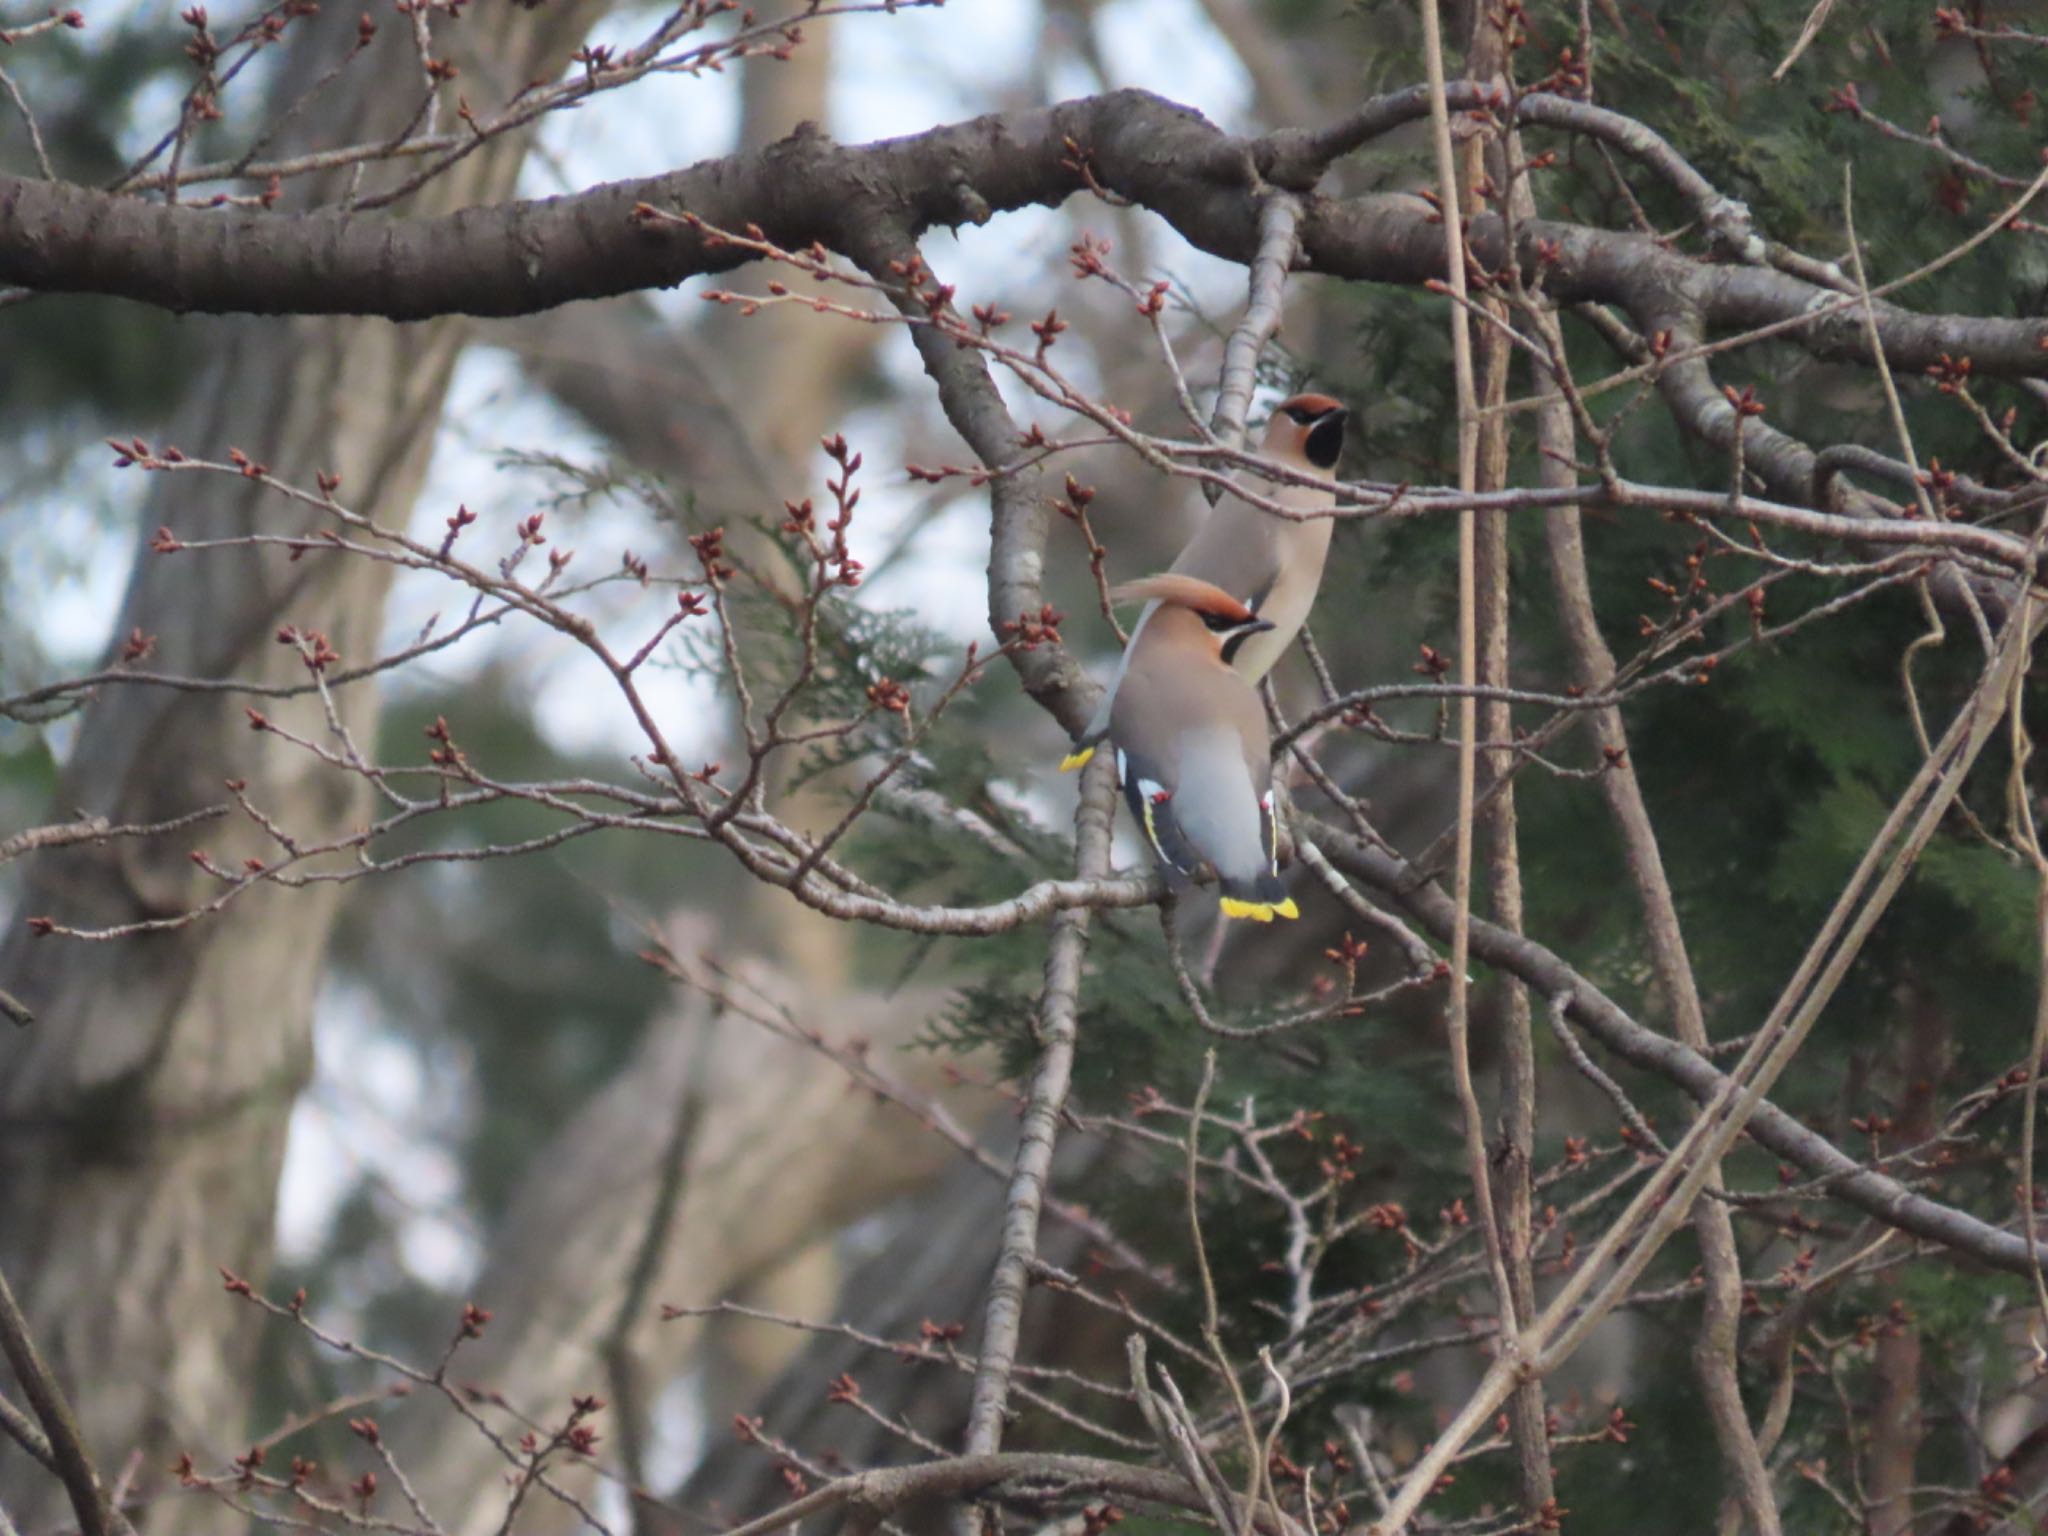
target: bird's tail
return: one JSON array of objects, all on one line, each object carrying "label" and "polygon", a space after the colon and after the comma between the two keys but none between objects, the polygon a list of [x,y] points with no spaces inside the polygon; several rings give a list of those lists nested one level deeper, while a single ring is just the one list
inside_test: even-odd
[{"label": "bird's tail", "polygon": [[1294,919],[1299,916],[1298,908],[1277,875],[1263,871],[1255,877],[1247,879],[1224,879],[1221,884],[1223,913],[1226,917],[1268,923],[1277,918]]}]

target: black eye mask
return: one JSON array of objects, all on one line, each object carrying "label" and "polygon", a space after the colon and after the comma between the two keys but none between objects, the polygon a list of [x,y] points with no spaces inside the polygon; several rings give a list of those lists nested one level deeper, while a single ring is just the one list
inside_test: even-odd
[{"label": "black eye mask", "polygon": [[1308,461],[1317,468],[1332,469],[1340,457],[1343,445],[1345,417],[1341,412],[1332,412],[1321,419],[1308,431],[1304,443],[1304,454]]}]

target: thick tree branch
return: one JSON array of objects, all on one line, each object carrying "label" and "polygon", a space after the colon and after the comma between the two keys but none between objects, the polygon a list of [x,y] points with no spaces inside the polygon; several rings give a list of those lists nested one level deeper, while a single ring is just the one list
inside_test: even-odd
[{"label": "thick tree branch", "polygon": [[[2025,1240],[1966,1212],[1919,1195],[1886,1174],[1867,1168],[1766,1099],[1747,1123],[1749,1137],[1825,1183],[1826,1192],[1891,1226],[1942,1246],[1969,1253],[1992,1267],[2022,1275],[2030,1273]],[[1544,945],[1475,918],[1471,926],[1472,953],[1477,959],[1511,972],[1549,997],[1571,994],[1570,1017],[1621,1059],[1670,1081],[1705,1106],[1727,1082],[1721,1070],[1697,1051],[1640,1024],[1580,972]],[[1454,925],[1454,902],[1404,859],[1316,817],[1303,817],[1306,833],[1336,867],[1389,895],[1436,938],[1447,941]]]},{"label": "thick tree branch", "polygon": [[1259,214],[1260,236],[1258,251],[1251,265],[1250,290],[1245,315],[1226,343],[1217,403],[1209,429],[1230,448],[1243,448],[1260,355],[1282,322],[1285,298],[1285,279],[1295,259],[1300,202],[1293,194],[1275,190],[1264,195]]},{"label": "thick tree branch", "polygon": [[[0,279],[38,291],[108,293],[187,312],[375,314],[402,320],[454,313],[505,316],[656,286],[742,265],[748,253],[685,227],[635,218],[636,206],[686,210],[723,229],[757,224],[778,246],[854,248],[877,207],[891,211],[910,236],[1034,204],[1058,204],[1093,182],[1148,207],[1204,251],[1249,265],[1259,248],[1260,166],[1296,166],[1303,151],[1293,137],[1246,140],[1226,135],[1198,113],[1143,91],[1126,90],[1041,108],[999,113],[893,140],[843,147],[810,130],[767,147],[651,178],[607,184],[571,196],[479,206],[441,217],[367,217],[336,211],[292,214],[166,206],[67,185],[0,176]],[[1539,220],[1518,231],[1519,257],[1533,273],[1540,248],[1546,290],[1561,303],[1600,299],[1646,313],[1680,295],[1706,328],[1787,324],[1793,336],[1827,356],[1866,356],[1856,300],[1761,266],[1711,264],[1635,234]],[[1299,263],[1304,270],[1358,280],[1419,284],[1445,274],[1442,232],[1425,203],[1409,195],[1303,199]],[[1969,356],[1980,373],[2048,375],[2048,321],[1913,313],[1880,303],[1878,325],[1893,366],[1920,370],[1945,353]],[[1402,92],[1366,106],[1340,149],[1418,115]],[[1502,222],[1491,216],[1474,221],[1473,252],[1491,270],[1507,261]],[[1527,97],[1519,115],[1534,122],[1544,98]],[[1591,119],[1558,110],[1576,131],[1593,131]]]}]

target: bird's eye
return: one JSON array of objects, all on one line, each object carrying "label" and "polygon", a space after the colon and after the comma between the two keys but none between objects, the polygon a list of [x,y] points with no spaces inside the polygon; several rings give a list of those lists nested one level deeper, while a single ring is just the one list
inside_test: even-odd
[{"label": "bird's eye", "polygon": [[1296,405],[1287,408],[1286,413],[1297,425],[1306,425],[1315,419],[1314,413],[1305,407]]},{"label": "bird's eye", "polygon": [[1234,621],[1227,616],[1213,612],[1202,612],[1201,617],[1203,622],[1208,629],[1219,632],[1231,627]]}]

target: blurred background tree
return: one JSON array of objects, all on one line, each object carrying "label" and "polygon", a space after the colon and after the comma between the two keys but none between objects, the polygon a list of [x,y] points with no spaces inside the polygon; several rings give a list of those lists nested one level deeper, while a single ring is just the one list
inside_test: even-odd
[{"label": "blurred background tree", "polygon": [[[0,1051],[0,1257],[98,1446],[138,1449],[148,1529],[213,1529],[218,1506],[159,1495],[177,1452],[217,1465],[284,1420],[381,1380],[232,1304],[216,1266],[311,1294],[323,1319],[405,1358],[436,1359],[469,1300],[498,1315],[463,1367],[513,1404],[610,1398],[621,1473],[598,1507],[651,1530],[675,1508],[730,1518],[781,1498],[789,1457],[725,1427],[746,1413],[822,1467],[893,1453],[825,1384],[854,1367],[847,1340],[731,1316],[660,1321],[659,1305],[731,1301],[896,1339],[975,1318],[1003,1187],[800,1035],[817,1028],[989,1142],[999,1171],[1041,981],[1038,931],[964,942],[851,932],[681,840],[605,836],[535,855],[266,899],[123,953],[35,944],[10,924],[0,984],[59,1002]],[[342,477],[386,521],[437,530],[459,502],[501,521],[547,507],[557,543],[673,556],[687,534],[723,525],[746,561],[774,569],[782,502],[819,493],[818,437],[841,430],[878,466],[960,459],[905,336],[782,309],[750,319],[666,293],[580,304],[518,322],[195,321],[119,302],[51,297],[0,312],[0,695],[88,666],[137,629],[169,670],[291,678],[276,623],[323,629],[351,659],[410,642],[446,594],[365,570],[283,586],[228,558],[206,587],[146,554],[160,524],[189,539],[257,528],[257,504],[206,479],[109,477],[100,440],[144,435]],[[945,12],[828,21],[790,59],[609,96],[488,146],[406,204],[414,213],[583,185],[775,140],[810,118],[847,142],[1129,83],[1164,92],[1240,132],[1320,123],[1423,74],[1412,6],[1365,0],[959,0]],[[1998,48],[1938,28],[1924,0],[1875,0],[1828,19],[1781,80],[1805,6],[1536,3],[1523,10],[1525,85],[1593,36],[1597,100],[1656,127],[1776,241],[1827,260],[1843,254],[1842,165],[1873,277],[1897,276],[1952,249],[2012,194],[1941,147],[2024,181],[2038,161],[2048,49]],[[1631,762],[1655,821],[1715,1040],[1754,1028],[1919,758],[1897,674],[1929,614],[1908,585],[1631,707]],[[1786,1529],[1849,1528],[1834,1488],[1879,1532],[1940,1529],[1954,1509],[1915,1487],[1980,1485],[2040,1418],[2015,1347],[2024,1281],[1937,1260],[1769,1305],[1744,1333],[1743,1378],[1761,1420],[1789,1328],[1805,1353],[1776,1444]],[[1936,841],[1777,1100],[1842,1145],[1881,1155],[1925,1144],[1958,1097],[2023,1060],[2036,978],[2035,879],[1960,819]],[[1057,1188],[1156,1264],[1148,1273],[1060,1221],[1046,1255],[1193,1336],[1176,1158],[1116,1134],[1141,1089],[1189,1102],[1203,1052],[1148,913],[1100,914],[1083,997],[1074,1137]],[[1431,1230],[1466,1190],[1442,1056],[1439,996],[1424,991],[1368,1016],[1221,1048],[1215,1104],[1301,1112],[1361,1192]],[[1206,388],[1244,280],[1140,211],[1079,200],[926,241],[940,274],[1023,315],[1059,305],[1096,395],[1171,433],[1176,403],[1119,295],[1071,281],[1063,252],[1084,230],[1112,236],[1120,270],[1173,280],[1170,330]],[[214,698],[110,689],[77,716],[0,720],[0,826],[76,804],[126,822],[166,819],[233,765],[311,827],[347,828],[365,814]],[[1014,855],[894,804],[858,834],[859,867],[963,905],[1071,871],[1057,732],[1003,679],[973,692],[905,781],[969,809]],[[1698,1309],[1681,1295],[1620,1314],[1550,1395],[1563,1423],[1556,1484],[1574,1531],[1637,1529],[1646,1501],[1721,1486],[1687,1361]],[[1347,476],[1453,483],[1456,412],[1441,298],[1411,289],[1296,281],[1261,398],[1307,382],[1357,405]],[[632,736],[528,635],[509,626],[348,697],[348,724],[387,760],[410,760],[438,716],[501,778],[613,776]],[[984,639],[985,497],[891,479],[863,510],[867,630],[842,636],[842,689]],[[1528,926],[1639,1017],[1668,1025],[1615,834],[1587,777],[1524,772],[1518,806]],[[161,133],[193,79],[167,18],[142,9],[7,59],[60,176],[100,184]],[[1450,652],[1456,607],[1448,520],[1341,524],[1313,632],[1340,689],[1407,678],[1423,645]],[[1778,341],[1719,358],[1717,379],[1765,398],[1771,423],[1809,443],[1896,446],[1871,372]],[[106,923],[177,908],[199,888],[181,845],[142,856],[121,845],[8,867],[10,918],[61,907]],[[1393,1451],[1413,1451],[1473,1379],[1471,1360],[1423,1354],[1318,1393],[1287,1432],[1288,1455],[1312,1463],[1362,1409]],[[1434,847],[1454,817],[1448,742],[1392,743],[1363,730],[1323,741],[1323,759],[1405,853]],[[1292,928],[1231,933],[1207,951],[1226,1020],[1249,1025],[1312,999],[1353,916],[1320,900]],[[466,74],[500,82],[559,74],[577,44],[644,32],[652,14],[556,0],[535,9],[480,3],[449,35]],[[1610,646],[1628,657],[1701,541],[1685,523],[1587,513],[1589,572]],[[1108,449],[1074,461],[1117,577],[1169,561],[1201,504]],[[1760,1279],[1873,1236],[1839,1207],[1769,1203],[1777,1162],[1751,1147],[1731,1159],[1745,1272]],[[1271,1332],[1280,1214],[1225,1187],[1203,1214],[1233,1356]],[[1590,142],[1562,138],[1539,213],[1683,234],[1693,210]],[[344,77],[288,130],[307,149],[395,132],[418,96],[403,18],[378,18],[379,70]],[[418,1402],[396,1410],[432,1506],[487,1532],[502,1465],[461,1422]],[[2048,273],[2039,238],[1993,241],[1912,290],[1923,311],[2038,317]],[[1726,456],[1620,389],[1591,402],[1637,480],[1721,487]],[[1573,679],[1534,519],[1509,533],[1515,681],[1553,690]],[[1951,393],[1909,386],[1904,413],[1923,460],[1997,486],[2016,476]],[[1614,1114],[1539,1030],[1538,1168],[1558,1166],[1570,1136],[1614,1145]],[[952,1446],[966,1401],[958,1371],[860,1372],[868,1405]],[[2018,1124],[2002,1114],[1928,1178],[1947,1200],[2006,1213]],[[1122,1333],[1064,1298],[1033,1312],[1032,1359],[1116,1379]],[[334,8],[301,21],[253,78],[283,104],[358,23]],[[706,762],[731,751],[729,700],[679,656],[661,690]],[[1060,525],[1050,579],[1073,641],[1111,659],[1079,535]],[[1382,138],[1331,176],[1345,192],[1430,184],[1421,126]],[[1915,673],[1931,720],[1968,693],[1976,643],[1958,614]],[[1465,1466],[1431,1512],[1448,1521],[1514,1507],[1510,1457]],[[1324,1273],[1330,1287],[1386,1285],[1407,1260],[1381,1230],[1347,1238]],[[60,1519],[55,1485],[0,1448],[0,1505],[31,1531]],[[543,829],[542,813],[495,807],[420,833],[437,846],[513,841]],[[835,822],[846,785],[825,762],[774,787],[795,825]],[[1984,391],[2022,445],[2039,435],[2040,398],[2017,382]],[[336,1418],[276,1447],[353,1466],[357,1447]],[[1055,1415],[1030,1410],[1020,1443],[1100,1447]],[[1593,325],[1566,318],[1586,378],[1617,361]],[[1449,1293],[1389,1333],[1421,1341],[1459,1320]],[[1318,698],[1307,665],[1290,659],[1275,692],[1290,717]],[[1503,1002],[1487,983],[1475,1038],[1490,1083]],[[1833,590],[1797,575],[1771,590],[1773,619]],[[1685,1121],[1682,1096],[1649,1085],[1637,1100],[1667,1132]],[[1433,734],[1437,702],[1385,706],[1386,724]],[[1676,1293],[1699,1259],[1681,1239],[1652,1273]],[[22,123],[0,113],[0,165],[32,164]],[[1539,479],[1534,437],[1516,425],[1509,483]],[[574,1526],[561,1506],[532,1503],[520,1530]],[[779,617],[745,615],[767,656]],[[1971,28],[2028,19],[1975,4]]]}]

